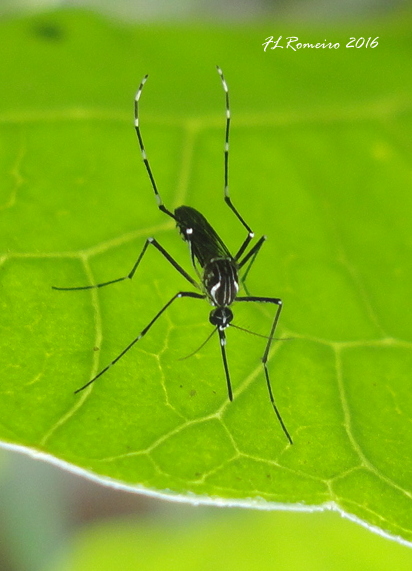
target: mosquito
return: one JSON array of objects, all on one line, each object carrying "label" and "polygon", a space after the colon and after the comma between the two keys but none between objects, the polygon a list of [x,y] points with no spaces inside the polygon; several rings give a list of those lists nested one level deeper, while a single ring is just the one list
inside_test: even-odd
[{"label": "mosquito", "polygon": [[[235,255],[231,254],[222,240],[203,215],[197,210],[188,206],[180,206],[172,212],[165,206],[159,193],[147,155],[140,128],[139,111],[139,103],[148,75],[144,76],[136,93],[134,107],[135,116],[134,125],[142,157],[155,197],[159,209],[175,221],[178,230],[188,246],[192,265],[199,278],[199,283],[189,275],[181,265],[170,255],[154,237],[147,238],[142,250],[130,272],[125,276],[98,284],[78,287],[52,287],[57,290],[71,291],[86,290],[103,287],[133,278],[150,244],[159,251],[164,257],[197,291],[179,291],[165,304],[139,334],[115,359],[84,385],[74,392],[78,393],[93,383],[115,364],[139,341],[144,337],[161,316],[177,299],[188,298],[207,300],[213,307],[209,316],[209,320],[214,329],[200,348],[217,332],[219,337],[221,354],[226,381],[229,401],[234,400],[226,349],[226,329],[230,326],[246,331],[232,323],[234,316],[230,306],[235,302],[272,304],[276,309],[268,336],[264,352],[261,359],[271,404],[283,431],[290,444],[293,442],[277,407],[271,385],[267,363],[269,354],[282,309],[282,302],[280,298],[255,296],[249,295],[245,282],[250,269],[267,237],[263,235],[253,246],[249,243],[254,239],[254,233],[233,204],[229,192],[229,138],[231,117],[228,86],[220,67],[216,66],[220,77],[225,97],[226,120],[224,150],[224,201],[248,233]],[[238,296],[239,284],[245,289],[246,296]],[[241,269],[245,269],[243,275],[239,276]]]}]

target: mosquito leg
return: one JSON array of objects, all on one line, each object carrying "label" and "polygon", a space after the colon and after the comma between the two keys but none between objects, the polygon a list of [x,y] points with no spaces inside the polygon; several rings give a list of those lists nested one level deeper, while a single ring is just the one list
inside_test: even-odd
[{"label": "mosquito leg", "polygon": [[262,236],[259,240],[254,246],[247,254],[238,264],[238,268],[241,269],[248,261],[249,263],[243,275],[242,275],[240,279],[248,296],[250,296],[248,289],[245,282],[251,268],[262,246],[266,240],[266,236]]},{"label": "mosquito leg", "polygon": [[218,328],[222,358],[224,367],[227,384],[228,396],[230,401],[233,401],[233,394],[230,377],[229,370],[226,353],[226,338],[225,333],[223,329]]},{"label": "mosquito leg", "polygon": [[135,97],[135,119],[134,123],[143,161],[145,165],[155,196],[158,208],[169,216],[175,219],[174,214],[165,207],[158,191],[157,187],[151,167],[149,162],[147,156],[144,144],[141,133],[139,121],[139,102],[144,85],[147,81],[148,75],[145,75],[141,82]]},{"label": "mosquito leg", "polygon": [[150,322],[130,344],[108,365],[103,369],[94,377],[84,385],[75,391],[75,395],[90,385],[101,376],[124,356],[138,341],[142,339],[152,326],[157,320],[164,312],[176,299],[185,297],[189,297],[197,299],[204,299],[205,295],[192,292],[179,292],[171,298],[155,316]]},{"label": "mosquito leg", "polygon": [[94,285],[75,287],[60,287],[52,286],[52,289],[66,291],[95,289],[123,281],[127,279],[132,279],[147,249],[149,245],[153,245],[185,279],[195,287],[200,288],[196,282],[174,259],[157,241],[155,238],[149,237],[145,243],[143,249],[133,267],[131,271],[125,276],[112,280]]},{"label": "mosquito leg", "polygon": [[239,250],[235,256],[235,260],[238,260],[243,253],[254,236],[253,231],[245,221],[233,204],[230,197],[228,180],[229,168],[229,141],[230,123],[231,117],[229,99],[229,90],[222,71],[219,66],[216,66],[222,82],[223,89],[225,93],[226,115],[225,145],[224,148],[224,199],[226,203],[247,231],[248,235],[242,244]]},{"label": "mosquito leg", "polygon": [[263,297],[250,296],[246,297],[237,297],[235,301],[248,302],[256,302],[271,303],[277,305],[276,313],[271,327],[269,336],[262,359],[267,386],[271,402],[275,413],[282,428],[285,435],[291,444],[293,444],[292,439],[285,425],[275,402],[270,380],[267,364],[268,356],[280,315],[282,307],[282,303],[281,299],[277,298]]}]

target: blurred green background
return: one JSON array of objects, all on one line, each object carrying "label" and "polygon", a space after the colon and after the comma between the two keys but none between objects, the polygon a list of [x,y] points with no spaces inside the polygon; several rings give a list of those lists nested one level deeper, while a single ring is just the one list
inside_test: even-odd
[{"label": "blurred green background", "polygon": [[[223,569],[330,570],[361,570],[411,569],[412,555],[409,547],[381,537],[331,512],[297,513],[263,512],[172,503],[105,487],[42,462],[12,452],[2,451],[0,470],[0,571],[114,570],[155,569]],[[116,32],[122,36],[121,22],[129,22],[162,32],[160,25],[179,25],[190,31],[193,21],[209,26],[258,26],[270,36],[275,28],[286,36],[297,29],[302,33],[307,25],[316,25],[325,37],[332,38],[344,28],[352,36],[352,29],[380,30],[375,35],[384,35],[387,21],[392,41],[396,43],[396,26],[411,20],[406,2],[366,1],[362,2],[280,1],[204,2],[187,0],[173,3],[141,1],[101,2],[97,0],[64,2],[3,0],[0,10],[4,21],[49,9],[84,7],[97,11],[120,24]],[[145,54],[146,61],[157,61],[156,75],[160,73],[168,58],[164,52],[157,53]],[[182,97],[181,115],[197,107],[193,102],[197,90],[195,85],[187,101]],[[250,55],[250,65],[264,57],[263,50],[253,44]],[[150,108],[152,113],[162,104],[161,95],[154,89]],[[183,64],[196,66],[196,29],[193,33],[193,54]],[[47,106],[47,94],[31,94],[42,99]],[[113,100],[121,96],[113,85]],[[3,85],[4,98],[12,97]],[[265,38],[251,33],[253,40]],[[53,29],[44,28],[45,33],[53,34]],[[304,72],[310,82],[310,69]],[[13,59],[13,52],[2,55]]]}]

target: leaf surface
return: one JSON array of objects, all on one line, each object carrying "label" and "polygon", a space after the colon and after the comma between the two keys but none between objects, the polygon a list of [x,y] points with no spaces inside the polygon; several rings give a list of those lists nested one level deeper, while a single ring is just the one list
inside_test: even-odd
[{"label": "leaf surface", "polygon": [[[389,24],[377,49],[345,49],[350,34],[331,31],[332,40],[341,42],[340,50],[262,51],[267,27],[233,29],[119,27],[80,12],[60,12],[1,23],[4,56],[0,62],[1,84],[8,86],[0,102],[1,364],[0,434],[5,444],[33,450],[105,479],[111,479],[140,491],[229,503],[313,506],[330,504],[387,533],[411,541],[411,336],[411,177],[412,81],[406,71],[411,54],[410,30]],[[170,220],[158,210],[139,154],[133,127],[133,96],[143,74],[150,73],[141,101],[141,125],[150,161],[164,202],[171,209],[185,203],[202,211],[234,253],[246,234],[223,200],[224,98],[214,64],[222,66],[231,90],[233,119],[231,137],[230,180],[232,201],[258,235],[269,236],[247,280],[251,294],[282,298],[285,303],[277,335],[288,340],[274,342],[269,368],[277,404],[295,443],[289,446],[271,409],[260,361],[266,341],[234,329],[228,330],[228,357],[235,393],[234,403],[228,402],[219,347],[215,338],[189,359],[180,360],[200,346],[210,332],[207,302],[179,298],[137,345],[91,387],[77,396],[72,393],[116,357],[176,292],[192,288],[154,248],[148,250],[133,280],[92,291],[60,292],[50,286],[79,286],[108,281],[128,274],[142,249],[146,238],[153,235],[188,272],[191,259]],[[248,307],[234,304],[235,324],[267,336],[273,315],[270,307]],[[301,34],[315,41],[320,32],[304,30]]]}]

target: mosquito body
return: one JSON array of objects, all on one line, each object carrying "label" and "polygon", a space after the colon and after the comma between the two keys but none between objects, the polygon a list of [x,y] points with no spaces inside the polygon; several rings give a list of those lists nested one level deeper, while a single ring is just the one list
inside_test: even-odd
[{"label": "mosquito body", "polygon": [[195,259],[204,272],[201,277],[204,293],[212,304],[221,307],[231,305],[235,299],[239,289],[238,265],[223,242],[203,215],[191,207],[182,206],[176,209],[174,213],[178,228],[183,238],[188,244],[192,257],[192,262],[195,267]]},{"label": "mosquito body", "polygon": [[[180,206],[172,212],[166,208],[160,196],[146,152],[140,129],[138,104],[148,76],[143,77],[135,98],[135,128],[142,156],[155,196],[159,209],[174,220],[178,230],[189,248],[192,264],[198,276],[199,283],[189,275],[153,237],[148,238],[132,269],[126,276],[91,286],[71,287],[53,287],[59,290],[84,290],[102,287],[128,279],[132,279],[149,245],[153,245],[168,261],[197,291],[180,291],[167,302],[132,342],[109,364],[93,378],[74,392],[82,391],[102,375],[129,351],[149,330],[158,319],[176,299],[187,297],[208,300],[213,307],[208,318],[214,328],[205,343],[217,332],[219,337],[221,354],[226,380],[229,400],[233,401],[233,393],[226,351],[226,329],[231,326],[244,330],[232,323],[234,316],[230,306],[235,302],[257,302],[275,305],[276,309],[262,358],[263,367],[271,404],[287,439],[292,444],[292,439],[285,425],[275,402],[267,366],[269,353],[282,308],[282,301],[278,298],[254,296],[249,295],[245,282],[250,269],[266,238],[264,235],[249,250],[249,244],[254,237],[254,233],[233,205],[229,193],[228,176],[230,110],[228,88],[221,69],[217,67],[225,94],[226,106],[226,124],[224,154],[224,200],[246,230],[247,235],[234,257],[211,225],[200,212],[190,206]],[[240,285],[246,291],[246,296],[238,296]],[[240,277],[240,271],[245,267],[244,273]]]}]

